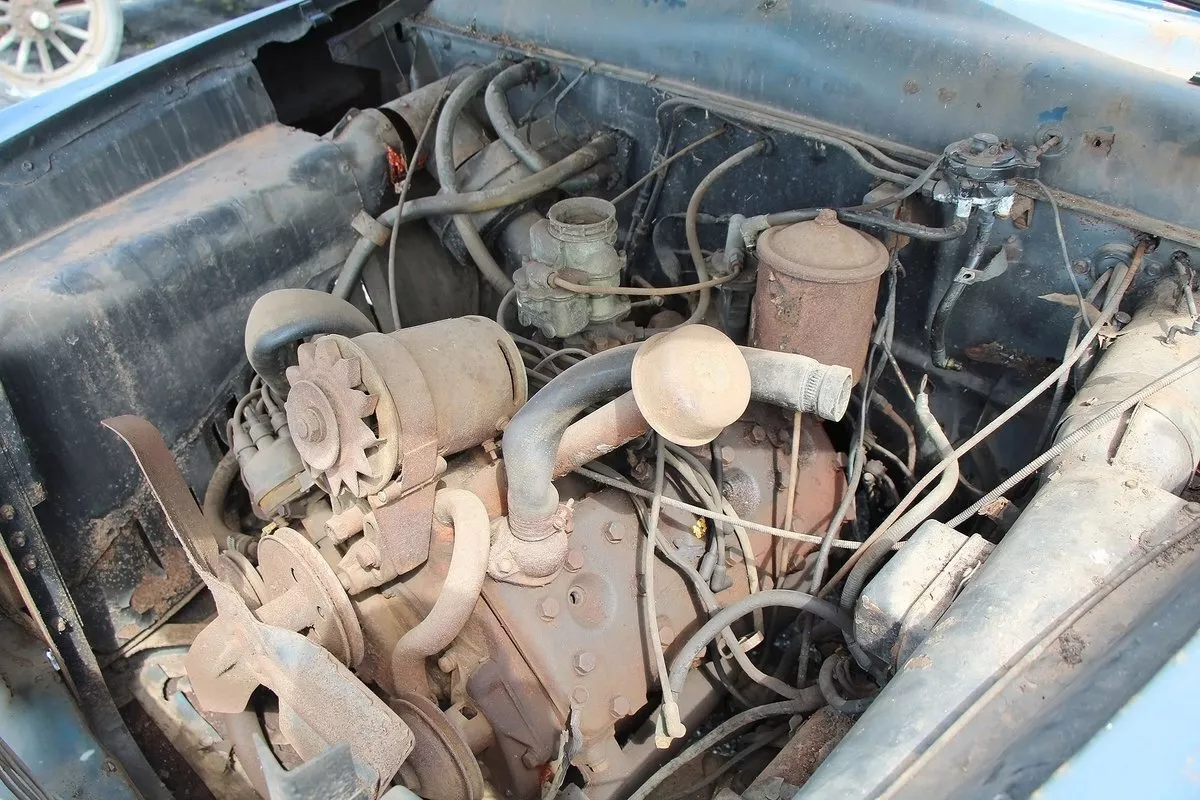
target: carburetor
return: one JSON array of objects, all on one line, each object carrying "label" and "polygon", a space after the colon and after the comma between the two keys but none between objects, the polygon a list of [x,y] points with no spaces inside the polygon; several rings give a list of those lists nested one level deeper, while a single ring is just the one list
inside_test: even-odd
[{"label": "carburetor", "polygon": [[531,255],[514,274],[518,315],[521,324],[537,327],[545,336],[563,338],[582,332],[586,327],[619,321],[629,313],[629,297],[613,294],[586,294],[554,286],[554,278],[559,276],[574,283],[600,287],[618,287],[626,260],[614,247],[617,229],[616,210],[612,203],[596,197],[580,197],[563,200],[550,207],[547,217],[534,224],[530,231]]}]

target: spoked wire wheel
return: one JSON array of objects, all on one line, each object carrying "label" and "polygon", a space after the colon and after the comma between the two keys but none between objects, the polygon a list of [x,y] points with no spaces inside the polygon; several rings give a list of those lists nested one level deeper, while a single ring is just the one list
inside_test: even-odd
[{"label": "spoked wire wheel", "polygon": [[123,16],[118,0],[0,0],[0,80],[8,84],[18,95],[33,95],[92,73],[116,60],[123,35]]}]

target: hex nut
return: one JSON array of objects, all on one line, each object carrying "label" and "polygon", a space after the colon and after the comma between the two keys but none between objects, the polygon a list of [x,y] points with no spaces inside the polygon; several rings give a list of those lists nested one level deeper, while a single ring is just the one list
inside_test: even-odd
[{"label": "hex nut", "polygon": [[660,640],[663,646],[669,646],[674,642],[676,635],[675,630],[670,623],[669,619],[664,616],[660,616],[658,620]]},{"label": "hex nut", "polygon": [[577,654],[574,659],[574,668],[578,675],[585,675],[592,672],[597,667],[597,658],[594,652],[584,651]]},{"label": "hex nut", "polygon": [[625,533],[625,525],[620,521],[613,521],[606,524],[604,530],[605,538],[611,543],[617,543],[623,540]]},{"label": "hex nut", "polygon": [[572,549],[568,551],[565,562],[565,568],[570,572],[579,572],[583,567],[585,562],[583,552],[578,549]]},{"label": "hex nut", "polygon": [[550,621],[557,617],[560,612],[560,604],[556,599],[548,597],[542,599],[538,605],[538,611],[541,618],[546,621]]},{"label": "hex nut", "polygon": [[734,449],[730,446],[726,445],[720,448],[719,452],[722,464],[727,467],[733,464],[735,457]]},{"label": "hex nut", "polygon": [[614,719],[620,719],[629,716],[632,710],[630,702],[624,695],[619,695],[611,699],[610,706],[610,713]]},{"label": "hex nut", "polygon": [[749,435],[750,440],[755,444],[759,444],[766,440],[766,430],[760,425],[755,424],[751,429]]},{"label": "hex nut", "polygon": [[28,571],[33,571],[37,569],[38,563],[36,557],[32,555],[27,555],[22,561],[22,567]]}]

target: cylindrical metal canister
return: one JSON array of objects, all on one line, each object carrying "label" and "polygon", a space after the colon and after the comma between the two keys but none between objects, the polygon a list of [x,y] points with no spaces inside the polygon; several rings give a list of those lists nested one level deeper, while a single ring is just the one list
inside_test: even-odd
[{"label": "cylindrical metal canister", "polygon": [[884,245],[877,239],[840,223],[834,210],[825,209],[813,220],[767,229],[757,242],[759,264],[751,341],[754,347],[806,355],[824,364],[844,366],[852,370],[856,382],[861,376],[867,355],[880,277],[888,266],[889,255]]}]

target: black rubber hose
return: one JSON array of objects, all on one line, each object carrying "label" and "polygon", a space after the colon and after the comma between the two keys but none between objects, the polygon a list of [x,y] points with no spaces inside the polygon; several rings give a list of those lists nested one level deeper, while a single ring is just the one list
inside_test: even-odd
[{"label": "black rubber hose", "polygon": [[297,342],[318,334],[337,334],[350,337],[376,331],[376,327],[361,311],[344,299],[319,291],[307,289],[279,289],[260,296],[252,307],[246,323],[244,345],[248,361],[278,399],[286,398],[290,388],[285,373]]},{"label": "black rubber hose", "polygon": [[931,325],[930,341],[931,359],[935,366],[941,369],[959,369],[960,365],[947,357],[946,334],[949,321],[958,302],[968,284],[958,280],[965,272],[978,270],[995,224],[996,216],[989,212],[983,212],[976,233],[972,240],[964,265],[945,292],[935,312]]},{"label": "black rubber hose", "polygon": [[[525,61],[514,64],[501,72],[489,83],[485,92],[485,111],[497,135],[526,167],[535,172],[548,168],[552,163],[521,137],[518,127],[509,110],[506,94],[509,90],[523,83],[531,82],[547,71],[544,65],[535,61]],[[599,175],[593,173],[572,178],[562,183],[559,187],[568,192],[581,192],[595,189],[599,184]]]},{"label": "black rubber hose", "polygon": [[[870,212],[861,212],[848,209],[841,209],[836,211],[841,222],[870,227],[882,228],[915,239],[934,242],[951,240],[963,236],[967,230],[967,217],[956,217],[950,225],[943,227],[933,227],[905,221]],[[762,228],[795,223],[815,219],[821,209],[811,208],[764,215]]]},{"label": "black rubber hose", "polygon": [[750,595],[726,607],[710,617],[706,623],[692,635],[674,657],[669,672],[669,684],[677,694],[681,691],[685,680],[693,662],[723,630],[739,619],[759,609],[770,607],[783,607],[813,614],[834,624],[853,637],[853,622],[849,615],[844,613],[834,605],[805,593],[791,590],[773,589]]},{"label": "black rubber hose", "polygon": [[[503,186],[491,187],[473,192],[440,194],[408,200],[400,213],[395,206],[376,218],[379,225],[390,230],[397,221],[397,213],[400,225],[435,216],[476,213],[498,209],[523,202],[558,186],[568,178],[594,165],[616,151],[616,138],[610,134],[597,134],[591,141],[547,169]],[[362,237],[354,246],[346,260],[332,290],[334,296],[347,299],[356,287],[366,264],[376,245],[370,238]]]},{"label": "black rubber hose", "polygon": [[226,524],[224,511],[227,497],[240,472],[235,450],[229,449],[215,467],[205,491],[202,508],[204,515],[218,528],[234,534],[241,534],[240,529],[231,528]]},{"label": "black rubber hose", "polygon": [[818,685],[825,700],[834,710],[847,715],[856,715],[865,712],[874,698],[848,699],[842,697],[837,688],[834,681],[833,673],[838,663],[844,660],[840,654],[834,654],[825,659],[818,674]]}]

